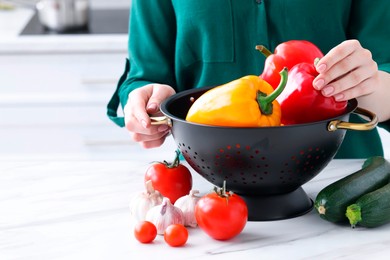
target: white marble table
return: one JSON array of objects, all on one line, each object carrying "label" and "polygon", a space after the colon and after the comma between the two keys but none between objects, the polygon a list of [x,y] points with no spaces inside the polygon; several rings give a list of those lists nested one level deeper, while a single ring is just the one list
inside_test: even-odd
[{"label": "white marble table", "polygon": [[[286,220],[267,222],[248,222],[243,232],[237,237],[229,241],[222,242],[211,239],[198,228],[189,230],[189,240],[185,247],[179,248],[168,247],[160,236],[151,244],[139,244],[132,235],[132,223],[129,216],[128,203],[132,192],[142,190],[143,175],[150,161],[170,156],[170,151],[174,152],[173,147],[168,147],[151,150],[144,150],[132,158],[117,160],[58,159],[0,160],[0,259],[10,260],[15,259],[43,260],[50,259],[193,259],[217,259],[238,257],[242,259],[340,259],[387,259],[390,252],[390,224],[377,229],[353,228],[332,224],[323,220],[313,211],[301,217]],[[360,168],[362,160],[333,160],[321,174],[303,187],[313,199],[321,188],[339,178]],[[194,187],[202,192],[208,191],[213,187],[194,172]]]}]

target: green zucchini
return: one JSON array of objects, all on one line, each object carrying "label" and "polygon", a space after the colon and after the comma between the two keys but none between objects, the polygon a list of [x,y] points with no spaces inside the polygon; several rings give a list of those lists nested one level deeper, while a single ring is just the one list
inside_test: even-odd
[{"label": "green zucchini", "polygon": [[390,183],[381,188],[366,194],[361,197],[353,204],[347,207],[346,215],[350,223],[353,228],[358,224],[365,227],[371,228],[380,226],[390,222]]},{"label": "green zucchini", "polygon": [[381,156],[375,156],[367,159],[364,162],[361,169],[327,186],[318,193],[315,200],[315,207],[322,218],[331,222],[347,222],[348,220],[345,214],[347,207],[355,202],[360,197],[365,194],[380,188],[390,182],[390,164],[386,159]]}]

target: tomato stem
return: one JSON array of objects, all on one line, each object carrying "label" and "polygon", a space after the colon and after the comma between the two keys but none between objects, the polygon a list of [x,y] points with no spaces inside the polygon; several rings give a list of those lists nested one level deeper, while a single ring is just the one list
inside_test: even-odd
[{"label": "tomato stem", "polygon": [[178,148],[175,152],[176,154],[174,159],[172,163],[170,163],[166,161],[162,162],[169,168],[175,168],[179,166],[180,162],[180,151]]},{"label": "tomato stem", "polygon": [[215,185],[214,190],[217,194],[219,196],[222,198],[226,198],[226,201],[227,203],[229,198],[232,194],[232,192],[226,192],[226,180],[223,181],[223,185],[220,189],[220,187],[216,187]]}]

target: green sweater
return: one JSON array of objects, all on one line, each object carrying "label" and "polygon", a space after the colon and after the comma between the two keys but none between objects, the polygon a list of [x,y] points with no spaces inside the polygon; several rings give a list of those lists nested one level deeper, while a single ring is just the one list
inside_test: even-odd
[{"label": "green sweater", "polygon": [[[108,116],[123,127],[123,119],[117,116],[116,111],[120,101],[123,108],[127,101],[128,94],[134,89],[150,83],[161,83],[170,85],[178,91],[199,87],[219,85],[249,74],[259,75],[262,71],[265,59],[262,54],[255,50],[255,45],[262,44],[272,51],[279,43],[293,39],[303,39],[313,42],[325,53],[346,39],[358,39],[364,47],[370,50],[380,69],[390,73],[390,51],[388,47],[390,40],[390,0],[384,0],[292,0],[197,0],[193,1],[177,0],[133,0],[130,17],[128,50],[129,50],[126,70],[119,83],[116,91],[108,106]],[[358,131],[348,130],[343,143],[336,157],[341,158],[364,158],[375,155],[384,155],[377,129],[370,131]],[[350,122],[362,121],[359,116],[352,115]],[[379,125],[388,128],[390,123],[386,122]]]}]

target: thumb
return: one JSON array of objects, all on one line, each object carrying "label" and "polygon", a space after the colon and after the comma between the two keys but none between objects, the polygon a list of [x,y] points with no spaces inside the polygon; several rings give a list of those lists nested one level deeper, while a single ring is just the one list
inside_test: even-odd
[{"label": "thumb", "polygon": [[153,86],[151,95],[147,103],[146,108],[148,114],[155,114],[159,112],[161,103],[167,98],[172,95],[176,93],[175,92],[172,87],[168,85],[158,84],[154,84]]}]

